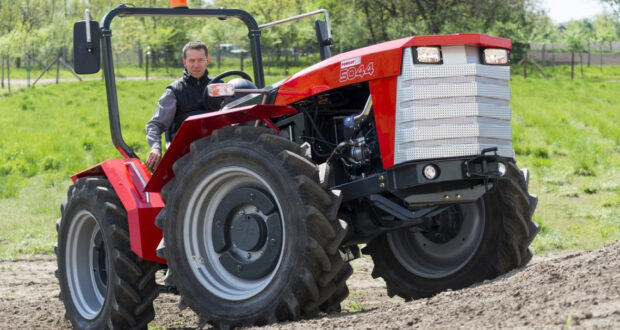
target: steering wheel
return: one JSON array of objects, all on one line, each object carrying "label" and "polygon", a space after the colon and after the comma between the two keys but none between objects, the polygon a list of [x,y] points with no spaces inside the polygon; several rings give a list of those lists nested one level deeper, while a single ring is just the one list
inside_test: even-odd
[{"label": "steering wheel", "polygon": [[[208,85],[215,83],[217,83],[226,77],[235,75],[247,80],[252,81],[252,78],[246,73],[242,71],[236,70],[232,70],[221,73],[213,78],[212,78],[210,82],[204,90],[203,93],[203,104],[205,109],[214,111],[219,109],[219,106],[213,104],[209,104],[210,97],[208,94]],[[212,107],[216,107],[216,109],[212,109]]]}]

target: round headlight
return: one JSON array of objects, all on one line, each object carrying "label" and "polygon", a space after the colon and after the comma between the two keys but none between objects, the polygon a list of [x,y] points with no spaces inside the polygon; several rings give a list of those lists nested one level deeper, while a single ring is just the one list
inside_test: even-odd
[{"label": "round headlight", "polygon": [[426,165],[423,169],[423,174],[426,179],[431,180],[435,179],[438,175],[438,173],[437,168],[433,165]]}]

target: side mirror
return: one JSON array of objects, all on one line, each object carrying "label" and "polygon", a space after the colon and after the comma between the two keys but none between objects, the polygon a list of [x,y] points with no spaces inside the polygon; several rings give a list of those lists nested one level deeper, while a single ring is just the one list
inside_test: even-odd
[{"label": "side mirror", "polygon": [[321,60],[325,60],[327,58],[331,57],[331,52],[330,47],[333,43],[333,39],[329,35],[329,33],[325,21],[320,20],[316,19],[315,22],[315,28],[316,34]]},{"label": "side mirror", "polygon": [[92,74],[96,73],[100,70],[101,62],[100,29],[97,21],[87,20],[74,23],[73,36],[73,47],[74,69],[77,74]]}]

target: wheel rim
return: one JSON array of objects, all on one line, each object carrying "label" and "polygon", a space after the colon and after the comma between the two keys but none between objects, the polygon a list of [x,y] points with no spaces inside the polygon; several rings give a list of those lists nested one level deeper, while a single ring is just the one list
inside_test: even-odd
[{"label": "wheel rim", "polygon": [[108,263],[105,250],[105,246],[101,230],[95,219],[94,215],[88,211],[84,210],[77,213],[73,218],[68,232],[66,254],[66,271],[69,290],[71,294],[72,301],[79,314],[86,319],[94,319],[100,312],[104,303],[107,286],[108,272]]},{"label": "wheel rim", "polygon": [[460,216],[458,228],[449,239],[435,239],[427,233],[404,230],[391,232],[387,234],[388,243],[393,253],[402,266],[415,275],[426,278],[442,278],[453,274],[461,269],[469,262],[476,252],[482,240],[485,224],[484,202],[480,200],[473,203],[457,205],[455,207]]},{"label": "wheel rim", "polygon": [[[189,198],[184,218],[183,233],[184,250],[192,272],[201,285],[210,292],[220,298],[233,301],[247,299],[259,293],[270,283],[278,269],[282,258],[282,250],[285,243],[284,224],[280,205],[272,189],[260,175],[247,168],[231,166],[217,170],[203,178],[196,186]],[[257,235],[244,235],[246,231],[255,232]],[[247,228],[234,228],[245,223]],[[272,205],[266,208],[264,203]]]}]

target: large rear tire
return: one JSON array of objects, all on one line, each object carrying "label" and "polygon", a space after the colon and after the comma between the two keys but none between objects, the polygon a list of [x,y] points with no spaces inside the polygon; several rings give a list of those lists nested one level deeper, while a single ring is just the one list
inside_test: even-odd
[{"label": "large rear tire", "polygon": [[506,179],[498,180],[496,188],[474,203],[458,205],[445,212],[442,216],[454,218],[449,220],[450,227],[439,233],[416,232],[404,230],[387,233],[371,241],[363,251],[371,255],[375,265],[372,274],[374,278],[381,277],[386,281],[389,297],[397,295],[407,300],[431,296],[447,289],[459,289],[505,273],[515,268],[525,266],[533,256],[528,248],[539,228],[531,219],[537,201],[535,197],[528,194],[526,181],[523,175],[512,162],[507,167]]},{"label": "large rear tire", "polygon": [[57,222],[58,242],[55,248],[58,265],[56,275],[60,284],[60,298],[66,307],[66,317],[75,329],[144,329],[154,317],[153,301],[159,293],[155,280],[155,273],[159,268],[159,264],[143,260],[131,251],[128,230],[127,214],[121,203],[107,179],[98,177],[81,178],[68,191],[68,197],[61,207],[62,218]]},{"label": "large rear tire", "polygon": [[175,286],[181,295],[180,308],[190,307],[198,314],[201,328],[208,322],[220,328],[269,324],[281,321],[295,320],[303,316],[313,316],[319,312],[337,310],[341,302],[347,295],[346,280],[352,272],[350,265],[344,261],[339,248],[346,229],[336,217],[342,198],[319,186],[317,166],[300,155],[298,146],[266,129],[240,126],[223,128],[191,144],[189,153],[177,161],[173,167],[175,177],[161,190],[166,205],[155,221],[165,234],[157,252],[166,259],[169,267],[168,284]]}]

